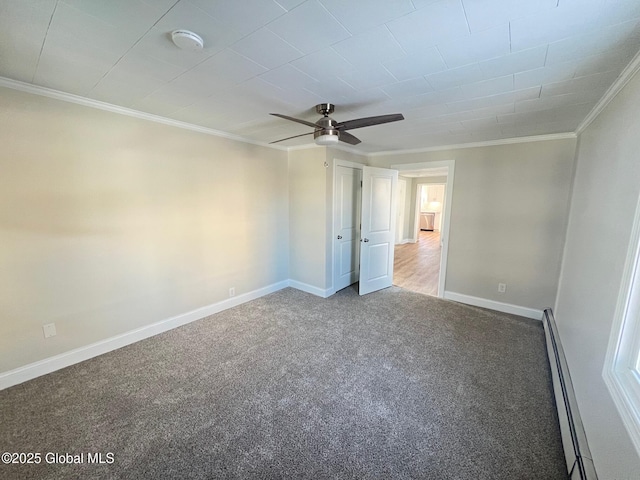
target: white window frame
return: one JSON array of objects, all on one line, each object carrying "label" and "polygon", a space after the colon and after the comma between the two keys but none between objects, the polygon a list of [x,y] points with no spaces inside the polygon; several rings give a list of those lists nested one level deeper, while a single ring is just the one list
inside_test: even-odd
[{"label": "white window frame", "polygon": [[639,197],[635,215],[620,290],[604,365],[603,376],[610,393],[624,424],[639,455],[640,455],[640,199]]}]

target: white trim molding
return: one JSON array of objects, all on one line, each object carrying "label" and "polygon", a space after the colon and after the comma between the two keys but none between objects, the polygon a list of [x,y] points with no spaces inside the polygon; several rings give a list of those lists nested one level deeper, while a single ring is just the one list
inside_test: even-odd
[{"label": "white trim molding", "polygon": [[288,282],[288,286],[314,295],[323,298],[327,298],[336,292],[331,288],[327,289],[323,289],[305,283],[290,279]]},{"label": "white trim molding", "polygon": [[149,121],[222,138],[279,150],[288,151],[287,146],[276,145],[252,140],[225,132],[189,123],[120,106],[40,86],[14,80],[4,77],[0,77],[0,87],[4,87],[23,92],[46,97],[75,104]]},{"label": "white trim molding", "polygon": [[178,315],[116,336],[62,353],[0,374],[0,390],[4,389],[75,364],[173,329],[261,297],[285,288],[289,286],[289,282],[285,280],[250,292]]},{"label": "white trim molding", "polygon": [[[511,138],[462,144],[429,147],[417,149],[411,149],[375,152],[367,152],[343,145],[334,145],[330,147],[322,147],[312,143],[294,146],[286,146],[257,141],[222,131],[132,109],[45,87],[15,80],[0,76],[0,87],[8,88],[101,110],[188,130],[241,142],[288,152],[302,149],[317,148],[331,148],[366,157],[385,155],[396,155],[465,148],[522,143],[569,138],[577,138],[574,132]],[[598,114],[600,110],[594,113],[594,117]]]},{"label": "white trim molding", "polygon": [[335,159],[334,157],[334,170],[335,172],[335,167],[340,166],[359,169],[362,170],[364,166],[368,166],[366,164],[360,163],[344,160],[341,159],[336,157]]},{"label": "white trim molding", "polygon": [[534,309],[527,307],[520,306],[496,301],[468,295],[449,291],[444,291],[444,297],[445,299],[454,301],[465,304],[489,309],[505,313],[513,314],[537,320],[542,320],[543,310]]},{"label": "white trim molding", "polygon": [[578,126],[576,129],[576,135],[582,133],[598,116],[635,75],[640,69],[640,51],[636,55],[620,74],[616,80],[608,89],[585,118]]},{"label": "white trim molding", "polygon": [[414,149],[375,152],[367,154],[368,157],[399,155],[449,150],[481,147],[513,144],[568,139],[574,139],[578,137],[575,132],[566,132],[564,133],[548,134],[531,136],[515,137],[496,140],[484,141],[468,143],[447,145],[429,147]]},{"label": "white trim molding", "polygon": [[284,147],[289,151],[293,151],[309,149],[318,148],[324,148],[329,149],[329,148],[344,152],[349,153],[355,154],[366,158],[368,154],[351,147],[345,146],[338,144],[327,146],[318,145],[314,143],[308,143],[310,144],[305,144],[287,147]]},{"label": "white trim molding", "polygon": [[638,454],[640,455],[640,196],[637,205],[626,259],[609,341],[603,369],[603,377],[614,403]]}]

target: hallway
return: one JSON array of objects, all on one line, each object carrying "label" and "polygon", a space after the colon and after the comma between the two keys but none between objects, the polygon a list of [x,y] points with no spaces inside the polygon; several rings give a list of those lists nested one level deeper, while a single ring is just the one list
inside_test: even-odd
[{"label": "hallway", "polygon": [[419,231],[418,242],[395,246],[394,272],[393,284],[411,291],[434,296],[438,295],[438,284],[441,252],[440,239],[440,232],[434,231]]}]

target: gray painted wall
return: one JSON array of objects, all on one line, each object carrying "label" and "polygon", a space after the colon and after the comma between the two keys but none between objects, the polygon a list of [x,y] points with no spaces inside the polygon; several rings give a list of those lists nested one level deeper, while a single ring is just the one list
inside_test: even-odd
[{"label": "gray painted wall", "polygon": [[326,219],[328,215],[326,197],[327,186],[326,169],[324,165],[326,154],[324,148],[309,148],[289,152],[289,242],[289,273],[291,279],[320,289],[326,289],[326,229]]},{"label": "gray painted wall", "polygon": [[[232,286],[238,295],[288,279],[289,252],[287,152],[216,137],[0,87],[0,172],[0,373],[227,299]],[[57,325],[57,336],[44,340],[41,326],[53,322]]]},{"label": "gray painted wall", "polygon": [[[448,160],[455,160],[455,169],[446,286],[446,290],[458,293],[535,309],[541,309],[554,304],[565,232],[576,139],[557,140],[407,154],[374,156],[370,157],[370,164],[383,167],[400,164]],[[506,293],[499,294],[496,287],[500,281],[508,284]]]},{"label": "gray painted wall", "polygon": [[289,183],[290,213],[289,217],[290,249],[289,269],[291,279],[321,290],[331,289],[333,282],[333,254],[332,250],[333,232],[333,175],[335,159],[364,164],[367,157],[331,148],[313,146],[305,149],[293,150],[289,152]]},{"label": "gray painted wall", "polygon": [[[0,117],[1,166],[6,175],[0,176],[0,314],[0,371],[5,371],[227,298],[230,285],[240,294],[289,278],[323,289],[331,287],[331,215],[333,158],[366,163],[365,157],[330,149],[313,148],[288,153],[213,137],[1,88],[4,116]],[[637,478],[640,460],[625,432],[601,376],[636,201],[640,192],[639,135],[640,78],[636,77],[580,137],[568,230],[566,223],[576,141],[572,139],[434,152],[370,157],[369,164],[377,166],[456,159],[447,290],[537,309],[554,304],[565,232],[566,245],[555,310],[595,463],[601,479]],[[46,342],[42,337],[42,323],[56,322],[59,334]],[[505,295],[495,292],[498,280],[510,284]],[[415,198],[415,179],[410,194]]]},{"label": "gray painted wall", "polygon": [[640,458],[634,449],[612,401],[602,376],[603,366],[621,281],[635,209],[640,193],[640,118],[638,114],[640,105],[640,75],[637,74],[580,136],[567,236],[555,315],[574,385],[578,402],[597,472],[601,480],[640,478]]}]

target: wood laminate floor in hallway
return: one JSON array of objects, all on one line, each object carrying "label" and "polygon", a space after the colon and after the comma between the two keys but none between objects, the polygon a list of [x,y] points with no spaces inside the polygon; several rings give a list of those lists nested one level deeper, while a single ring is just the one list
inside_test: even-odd
[{"label": "wood laminate floor in hallway", "polygon": [[418,242],[395,246],[394,272],[393,284],[400,287],[413,291],[429,295],[436,296],[438,291],[438,285],[441,251],[439,232],[419,231]]}]

